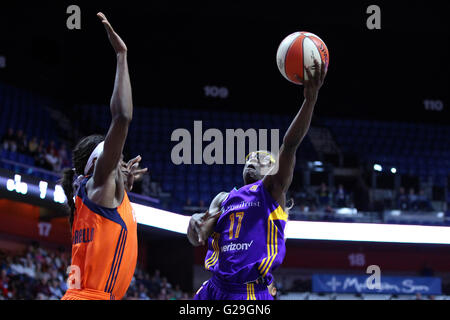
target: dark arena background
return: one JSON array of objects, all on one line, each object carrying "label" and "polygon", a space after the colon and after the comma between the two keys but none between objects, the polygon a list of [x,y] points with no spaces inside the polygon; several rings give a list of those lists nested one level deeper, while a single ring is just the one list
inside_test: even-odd
[{"label": "dark arena background", "polygon": [[[284,262],[274,273],[278,300],[450,300],[450,188],[449,22],[450,6],[448,1],[330,1],[326,3],[316,1],[276,2],[247,4],[235,2],[97,1],[13,1],[0,4],[0,273],[0,300],[60,299],[65,291],[71,251],[71,238],[65,195],[58,183],[63,169],[72,167],[71,151],[81,137],[95,133],[106,134],[111,120],[109,105],[115,76],[115,56],[96,13],[102,11],[128,46],[128,61],[133,94],[134,113],[124,151],[126,161],[141,154],[142,166],[150,169],[129,195],[137,214],[139,247],[137,269],[124,299],[145,300],[190,300],[210,274],[204,267],[205,247],[192,247],[185,235],[190,215],[205,211],[216,194],[242,185],[243,164],[174,164],[170,155],[177,142],[171,140],[172,133],[181,127],[194,136],[194,121],[201,121],[202,132],[214,127],[225,135],[225,129],[279,129],[279,143],[303,101],[303,88],[289,82],[279,73],[275,59],[278,45],[291,32],[308,31],[318,35],[327,44],[331,62],[315,108],[311,126],[298,151],[294,178],[287,197],[294,199],[294,207],[290,209]],[[368,290],[364,283],[376,266],[381,273],[381,289]],[[368,7],[376,4],[381,12],[380,29],[370,29]],[[80,8],[80,29],[68,29],[71,4]],[[200,153],[210,143],[204,139]]]}]

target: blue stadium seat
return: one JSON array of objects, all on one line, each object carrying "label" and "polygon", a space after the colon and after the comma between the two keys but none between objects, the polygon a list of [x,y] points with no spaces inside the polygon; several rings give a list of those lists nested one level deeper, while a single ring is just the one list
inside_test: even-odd
[{"label": "blue stadium seat", "polygon": [[9,151],[2,149],[0,154],[0,158],[7,159],[9,159]]},{"label": "blue stadium seat", "polygon": [[17,163],[18,159],[18,153],[16,152],[11,151],[8,153],[8,157],[7,159],[12,161],[16,161]]}]

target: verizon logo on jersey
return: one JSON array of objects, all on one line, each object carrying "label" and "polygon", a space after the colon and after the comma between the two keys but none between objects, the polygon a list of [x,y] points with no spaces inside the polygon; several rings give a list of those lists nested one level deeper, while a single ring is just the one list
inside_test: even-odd
[{"label": "verizon logo on jersey", "polygon": [[222,246],[221,249],[222,252],[233,251],[241,251],[248,250],[251,246],[253,242],[253,239],[251,242],[245,243],[233,243],[226,245]]}]

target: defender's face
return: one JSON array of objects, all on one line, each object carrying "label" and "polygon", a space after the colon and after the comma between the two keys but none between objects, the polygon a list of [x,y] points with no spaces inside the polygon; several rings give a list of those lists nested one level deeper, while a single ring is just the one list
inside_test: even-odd
[{"label": "defender's face", "polygon": [[255,182],[264,178],[264,177],[270,170],[273,166],[273,159],[270,154],[265,152],[256,151],[249,154],[246,158],[246,162],[243,171],[243,178],[245,184],[250,184]]}]

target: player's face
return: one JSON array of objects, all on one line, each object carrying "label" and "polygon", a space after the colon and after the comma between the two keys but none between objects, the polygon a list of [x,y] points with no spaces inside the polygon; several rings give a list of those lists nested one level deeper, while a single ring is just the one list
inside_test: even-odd
[{"label": "player's face", "polygon": [[251,153],[246,157],[246,161],[243,172],[243,176],[245,184],[250,184],[255,182],[264,178],[265,173],[269,171],[272,165],[272,157],[269,153],[257,151]]}]

